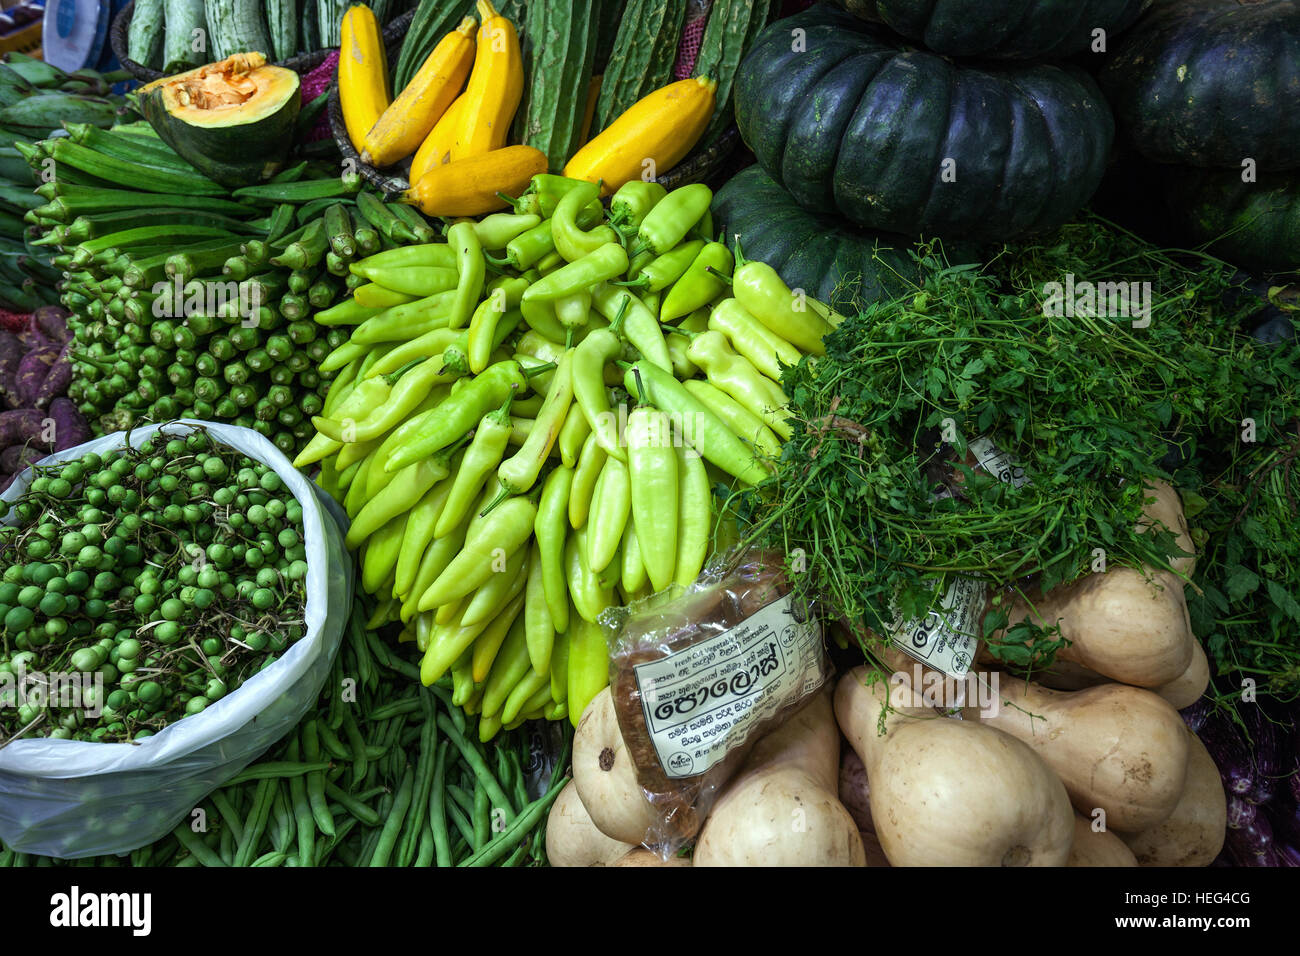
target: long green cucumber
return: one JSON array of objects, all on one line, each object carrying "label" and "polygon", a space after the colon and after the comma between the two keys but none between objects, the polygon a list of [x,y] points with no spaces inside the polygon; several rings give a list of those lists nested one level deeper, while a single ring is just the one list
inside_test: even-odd
[{"label": "long green cucumber", "polygon": [[144,168],[130,162],[96,152],[64,138],[45,142],[47,151],[59,165],[65,164],[118,184],[151,192],[176,193],[193,196],[203,195],[222,196],[227,195],[227,188],[195,172],[191,174],[174,173],[151,168]]},{"label": "long green cucumber", "polygon": [[[164,16],[165,20],[163,62],[162,72],[167,73],[179,72],[220,58],[212,55],[210,35],[203,0],[164,0]],[[201,44],[196,44],[196,39],[206,40]]]},{"label": "long green cucumber", "polygon": [[593,69],[596,74],[603,74],[607,67],[623,14],[627,5],[627,0],[597,0],[596,45]]},{"label": "long green cucumber", "polygon": [[664,86],[671,78],[684,23],[688,0],[629,0],[623,15],[602,83],[591,130],[593,136],[607,127],[636,102],[653,90]]},{"label": "long green cucumber", "polygon": [[266,0],[265,7],[266,20],[274,54],[273,59],[277,61],[287,60],[298,52],[298,38],[299,22],[295,0]]},{"label": "long green cucumber", "polygon": [[223,60],[236,52],[258,51],[270,57],[273,51],[262,13],[262,4],[256,0],[204,0],[204,9],[212,45],[211,56],[212,60]]}]

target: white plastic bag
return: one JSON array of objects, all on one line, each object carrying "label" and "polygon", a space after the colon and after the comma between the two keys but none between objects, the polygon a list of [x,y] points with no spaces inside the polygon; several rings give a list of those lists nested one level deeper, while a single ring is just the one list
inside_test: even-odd
[{"label": "white plastic bag", "polygon": [[[303,477],[271,442],[253,430],[224,424],[186,421],[139,427],[130,433],[129,444],[136,447],[161,428],[167,435],[188,435],[186,424],[202,424],[214,439],[273,468],[302,507],[307,566],[305,633],[272,665],[196,715],[179,720],[150,737],[134,743],[102,743],[57,739],[21,739],[0,750],[0,841],[16,851],[68,858],[127,852],[160,839],[184,819],[207,794],[231,778],[292,729],[317,700],[342,640],[353,598],[353,562],[344,545],[341,523],[347,523],[336,503]],[[119,432],[46,457],[41,465],[78,458],[89,452],[110,453],[126,444],[126,433]],[[30,470],[20,475],[0,497],[11,502],[25,490],[33,477]]]}]

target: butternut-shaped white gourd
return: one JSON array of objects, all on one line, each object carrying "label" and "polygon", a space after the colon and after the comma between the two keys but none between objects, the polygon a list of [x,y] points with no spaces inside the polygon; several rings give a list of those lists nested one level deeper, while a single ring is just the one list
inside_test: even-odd
[{"label": "butternut-shaped white gourd", "polygon": [[553,867],[580,867],[610,865],[633,849],[632,845],[608,837],[595,826],[580,799],[574,782],[570,781],[562,790],[548,814],[546,830],[546,849],[549,865]]},{"label": "butternut-shaped white gourd", "polygon": [[586,708],[575,730],[573,749],[573,779],[578,795],[596,827],[608,837],[634,846],[648,841],[657,813],[638,783],[634,764],[622,738],[609,687],[598,694]]},{"label": "butternut-shaped white gourd", "polygon": [[1074,814],[1062,782],[1032,749],[1014,737],[975,721],[940,717],[932,709],[895,707],[884,719],[884,734],[877,730],[888,697],[884,683],[866,686],[867,668],[858,666],[837,684],[834,705],[839,726],[866,767],[870,790],[871,816],[879,842],[892,866],[1064,866],[1073,842]]},{"label": "butternut-shaped white gourd", "polygon": [[695,845],[693,866],[866,866],[865,853],[856,823],[838,798],[840,734],[832,710],[829,688],[824,689],[782,724],[758,741],[712,807]]},{"label": "butternut-shaped white gourd", "polygon": [[1210,676],[1209,664],[1202,644],[1193,637],[1192,644],[1192,659],[1184,673],[1169,683],[1160,685],[1151,689],[1179,710],[1190,706],[1202,697],[1209,686]]},{"label": "butternut-shaped white gourd", "polygon": [[1075,819],[1074,842],[1068,863],[1069,867],[1134,867],[1138,865],[1133,853],[1119,836],[1112,831],[1094,829],[1090,820],[1076,814]]},{"label": "butternut-shaped white gourd", "polygon": [[1149,690],[1118,684],[1107,684],[1072,692],[1054,691],[1001,673],[998,684],[999,706],[980,711],[969,707],[964,715],[1024,741],[1058,774],[1079,813],[1091,818],[1096,807],[1105,810],[1105,825],[1110,829],[1136,831],[1155,825],[1171,815],[1183,791],[1187,767],[1188,744],[1183,719],[1167,701]]},{"label": "butternut-shaped white gourd", "polygon": [[1159,824],[1135,834],[1120,833],[1141,866],[1207,867],[1218,855],[1225,841],[1227,817],[1226,797],[1220,773],[1208,750],[1195,734],[1188,730],[1189,755],[1186,783],[1182,794],[1172,814]]}]

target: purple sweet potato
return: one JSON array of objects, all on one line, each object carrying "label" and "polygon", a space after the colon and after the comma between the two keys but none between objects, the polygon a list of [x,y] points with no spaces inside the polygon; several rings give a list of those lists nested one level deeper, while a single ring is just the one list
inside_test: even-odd
[{"label": "purple sweet potato", "polygon": [[9,473],[17,473],[46,456],[46,451],[35,445],[18,444],[9,447],[0,453],[0,470]]},{"label": "purple sweet potato", "polygon": [[18,336],[8,331],[0,331],[0,396],[10,408],[20,407],[16,392],[16,377],[18,366],[25,351]]},{"label": "purple sweet potato", "polygon": [[71,343],[66,343],[60,351],[55,361],[50,367],[34,397],[33,404],[39,408],[43,408],[56,398],[65,393],[72,379],[73,372],[71,363],[68,353],[71,347]]},{"label": "purple sweet potato", "polygon": [[38,332],[48,340],[61,345],[65,344],[71,340],[72,335],[67,325],[68,310],[56,305],[41,307],[34,312],[30,321],[30,327]]},{"label": "purple sweet potato", "polygon": [[16,394],[22,405],[26,407],[34,406],[43,382],[62,351],[61,346],[50,344],[27,353],[19,363],[16,378]]},{"label": "purple sweet potato", "polygon": [[85,418],[75,404],[69,398],[58,396],[51,401],[48,413],[54,424],[54,450],[59,451],[78,445],[91,439],[91,430]]},{"label": "purple sweet potato", "polygon": [[0,412],[0,446],[6,447],[27,442],[38,443],[41,439],[43,423],[46,416],[38,410],[31,407]]}]

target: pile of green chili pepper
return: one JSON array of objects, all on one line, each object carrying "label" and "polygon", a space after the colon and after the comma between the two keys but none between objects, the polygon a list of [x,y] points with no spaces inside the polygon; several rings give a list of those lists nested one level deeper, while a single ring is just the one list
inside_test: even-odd
[{"label": "pile of green chili pepper", "polygon": [[[550,807],[567,781],[569,734],[547,780],[530,762],[541,757],[524,732],[501,736],[489,749],[478,744],[472,719],[450,703],[449,680],[426,688],[414,683],[415,666],[391,654],[377,634],[366,632],[364,598],[357,599],[345,639],[317,708],[262,758],[211,794],[164,839],[122,857],[110,856],[64,861],[16,853],[0,844],[0,866],[545,866],[545,822]],[[537,797],[529,794],[528,777],[543,779],[544,791]]]},{"label": "pile of green chili pepper", "polygon": [[[729,522],[718,522],[712,488],[762,482],[789,431],[779,372],[819,346],[834,317],[825,307],[797,296],[762,262],[736,262],[725,244],[712,240],[711,190],[697,183],[669,193],[657,183],[629,182],[603,207],[594,184],[541,174],[510,212],[449,225],[446,242],[390,250],[353,264],[351,271],[402,300],[386,307],[358,304],[363,295],[317,315],[319,323],[354,325],[350,338],[321,364],[338,374],[314,423],[318,433],[294,464],[320,465],[319,484],[342,503],[353,521],[346,541],[361,554],[363,589],[381,601],[371,626],[397,620],[423,655],[419,678],[427,686],[451,677],[453,703],[478,716],[480,740],[531,719],[579,719],[585,706],[607,684],[608,652],[596,618],[606,609],[696,578]],[[420,275],[445,276],[445,287],[416,299]]]}]

